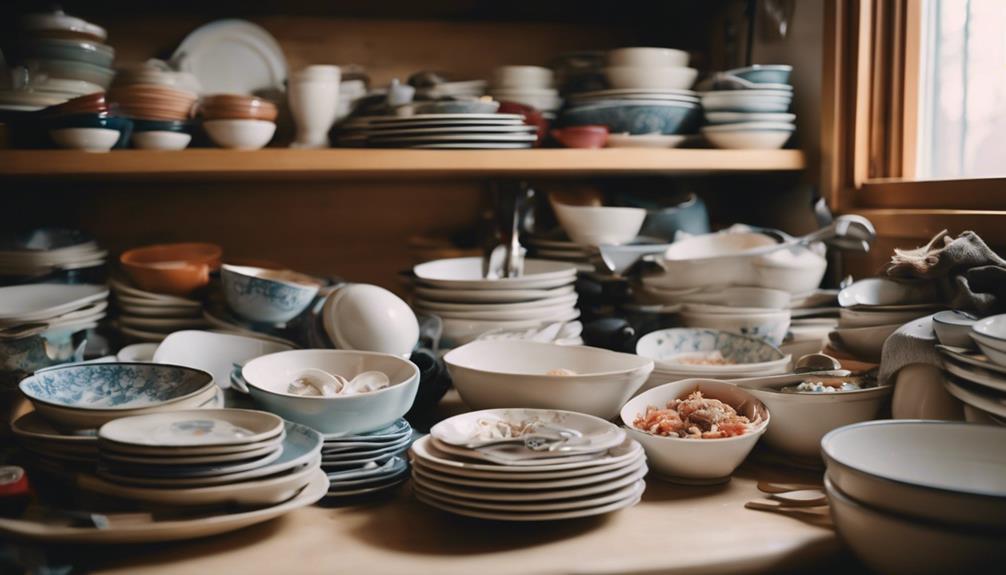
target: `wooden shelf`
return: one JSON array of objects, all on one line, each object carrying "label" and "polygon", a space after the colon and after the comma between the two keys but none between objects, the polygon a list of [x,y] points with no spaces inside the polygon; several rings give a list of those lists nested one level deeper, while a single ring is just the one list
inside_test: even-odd
[{"label": "wooden shelf", "polygon": [[175,152],[124,150],[101,154],[62,150],[0,150],[0,179],[92,179],[153,180],[178,179],[201,180],[230,179],[325,179],[345,177],[381,178],[408,177],[474,178],[486,176],[555,176],[661,174],[734,172],[790,171],[804,169],[805,155],[799,150],[726,150],[690,149],[663,150],[623,148],[592,150],[555,149],[525,150],[451,150],[352,149],[308,150],[272,149],[245,152],[213,149],[194,149]]}]

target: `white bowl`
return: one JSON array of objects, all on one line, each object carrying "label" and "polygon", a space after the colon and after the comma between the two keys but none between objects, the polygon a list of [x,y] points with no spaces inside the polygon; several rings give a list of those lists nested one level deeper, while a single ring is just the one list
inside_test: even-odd
[{"label": "white bowl", "polygon": [[689,55],[686,51],[668,48],[648,47],[628,47],[611,50],[606,54],[606,62],[611,66],[644,67],[654,68],[665,67],[687,67],[689,60]]},{"label": "white bowl", "polygon": [[492,86],[502,88],[551,88],[554,80],[554,74],[551,69],[538,66],[516,65],[500,66],[493,71],[492,80]]},{"label": "white bowl", "polygon": [[440,344],[441,348],[453,348],[472,342],[488,332],[500,330],[507,331],[540,328],[551,322],[569,322],[579,318],[579,310],[571,310],[549,317],[544,317],[527,320],[506,321],[502,320],[443,319],[443,330]]},{"label": "white bowl", "polygon": [[910,306],[924,307],[940,301],[932,282],[918,282],[914,283],[898,282],[890,279],[877,277],[860,280],[841,290],[838,295],[839,306],[856,308],[881,307],[896,309],[900,307],[904,309]]},{"label": "white bowl", "polygon": [[771,446],[781,451],[806,458],[820,458],[820,439],[829,432],[842,426],[874,419],[885,401],[892,393],[893,386],[888,385],[847,392],[819,393],[806,392],[794,393],[781,391],[782,387],[794,385],[804,381],[822,379],[821,377],[796,374],[784,381],[775,381],[770,385],[764,386],[755,381],[747,381],[738,384],[763,402],[772,414],[772,420],[765,434],[765,441]]},{"label": "white bowl", "polygon": [[131,141],[136,148],[152,150],[181,150],[186,148],[191,140],[191,135],[187,133],[181,132],[161,130],[133,132]]},{"label": "white bowl", "polygon": [[[775,347],[763,340],[715,330],[680,328],[653,331],[639,338],[636,345],[636,354],[655,360],[655,371],[663,371],[693,373],[695,377],[706,377],[706,373],[736,373],[739,378],[751,372],[779,369],[785,370],[790,360]],[[675,358],[687,353],[719,351],[723,357],[735,363],[724,365],[695,365],[676,362]]]},{"label": "white bowl", "polygon": [[1006,313],[988,317],[978,321],[972,326],[969,335],[987,357],[996,364],[1006,366]]},{"label": "white bowl", "polygon": [[326,300],[323,310],[323,324],[326,332],[339,349],[351,349],[387,353],[408,358],[419,341],[419,324],[415,314],[406,302],[390,291],[375,285],[363,284],[349,284],[331,293]]},{"label": "white bowl", "polygon": [[[514,340],[480,340],[449,351],[444,357],[454,384],[463,400],[473,409],[520,407],[570,410],[606,418],[616,415],[620,407],[642,385],[653,368],[653,361],[635,355],[614,352],[597,348]],[[576,375],[546,375],[550,370],[571,369]]]},{"label": "white bowl", "polygon": [[49,134],[55,143],[63,148],[76,149],[92,152],[108,152],[114,147],[120,137],[120,131],[104,128],[62,128],[50,130]]},{"label": "white bowl", "polygon": [[524,259],[524,273],[521,277],[494,279],[484,279],[482,272],[482,257],[464,257],[430,261],[414,266],[413,271],[419,281],[430,286],[444,289],[483,290],[549,289],[572,284],[576,278],[577,268],[569,263],[535,259]]},{"label": "white bowl", "polygon": [[[973,348],[975,344],[970,335],[971,328],[977,321],[956,311],[950,310],[945,310],[935,314],[932,319],[933,326],[937,339],[944,345],[966,348]],[[847,310],[843,309],[843,313]]]},{"label": "white bowl", "polygon": [[[891,311],[864,309],[840,308],[840,316],[839,327],[844,328],[868,327],[898,323],[902,324],[930,314],[925,310],[895,310]],[[970,345],[970,337],[967,333],[970,329],[970,323],[962,332]],[[934,318],[934,328],[937,326]]]},{"label": "white bowl", "polygon": [[696,311],[687,307],[679,314],[685,327],[706,328],[713,329],[762,339],[775,346],[779,346],[785,338],[788,331],[791,319],[791,310],[766,310],[754,313],[711,313],[707,311]]},{"label": "white bowl", "polygon": [[202,124],[211,140],[222,148],[245,150],[255,150],[260,149],[267,145],[274,135],[276,128],[276,124],[272,122],[248,119],[208,120]]},{"label": "white bowl", "polygon": [[904,324],[890,324],[885,325],[859,328],[842,328],[832,331],[829,335],[829,339],[838,343],[839,347],[861,360],[879,364],[884,344],[889,336]]},{"label": "white bowl", "polygon": [[[419,370],[413,363],[395,355],[360,351],[315,349],[286,351],[267,355],[251,360],[241,368],[240,373],[251,395],[262,408],[289,420],[306,425],[324,434],[354,435],[382,428],[402,417],[412,406],[419,386]],[[360,373],[373,370],[385,373],[391,381],[390,387],[359,395],[326,397],[293,395],[286,391],[295,377],[307,368],[319,369],[351,379]]]},{"label": "white bowl", "polygon": [[662,89],[685,90],[690,89],[694,83],[698,73],[695,68],[683,67],[651,67],[629,66],[613,66],[604,68],[603,72],[611,87],[617,89]]},{"label": "white bowl", "polygon": [[217,385],[223,388],[230,387],[230,376],[235,365],[242,365],[252,359],[268,354],[291,350],[291,346],[284,344],[246,336],[194,330],[185,330],[172,333],[157,345],[152,360],[158,363],[168,363],[201,369],[212,374]]},{"label": "white bowl", "polygon": [[751,285],[754,276],[753,257],[744,253],[748,251],[773,245],[778,242],[766,235],[755,233],[719,233],[695,236],[672,243],[664,255],[661,264],[665,270],[664,274],[647,278],[643,281],[648,285],[672,289],[699,288],[707,286],[725,286],[737,284]]},{"label": "white bowl", "polygon": [[827,261],[825,257],[811,249],[805,248],[779,250],[753,259],[752,264],[756,284],[762,287],[782,290],[792,293],[803,293],[815,290],[819,287],[826,271]]},{"label": "white bowl", "polygon": [[[768,411],[762,403],[746,391],[729,383],[705,379],[687,379],[659,386],[637,396],[624,405],[620,411],[621,419],[631,437],[642,444],[646,452],[648,464],[659,476],[676,482],[691,483],[720,483],[726,481],[734,471],[746,458],[768,426],[770,418]],[[721,439],[687,439],[657,436],[635,428],[633,422],[637,416],[644,414],[648,406],[664,407],[669,401],[685,397],[696,390],[701,391],[705,397],[719,399],[739,410],[741,414],[751,418],[759,414],[762,421],[749,432],[740,436]]]},{"label": "white bowl", "polygon": [[702,133],[707,140],[718,148],[725,149],[781,149],[793,134],[794,129],[754,129],[714,130],[703,128]]},{"label": "white bowl", "polygon": [[578,244],[593,246],[611,244],[619,245],[631,242],[639,233],[647,214],[646,210],[641,208],[588,206],[574,206],[551,202],[558,220],[563,229],[572,240]]},{"label": "white bowl", "polygon": [[851,425],[829,432],[820,443],[831,481],[848,496],[866,505],[916,519],[971,526],[1006,526],[1006,434],[1006,429],[962,423],[921,420],[886,420]]},{"label": "white bowl", "polygon": [[221,268],[221,281],[223,291],[228,307],[240,316],[254,322],[277,324],[288,322],[302,313],[313,301],[319,290],[320,282],[313,277],[288,270],[277,270],[255,267],[224,264]]},{"label": "white bowl", "polygon": [[782,113],[787,111],[792,101],[792,93],[785,91],[757,90],[729,90],[703,93],[701,100],[704,111],[729,111],[751,113]]},{"label": "white bowl", "polygon": [[825,485],[836,529],[841,537],[857,557],[875,572],[887,575],[918,575],[983,572],[991,565],[1000,564],[1006,559],[1006,547],[1002,543],[1002,535],[994,533],[984,534],[966,531],[950,526],[911,520],[864,505],[838,489],[832,480],[826,477]]}]

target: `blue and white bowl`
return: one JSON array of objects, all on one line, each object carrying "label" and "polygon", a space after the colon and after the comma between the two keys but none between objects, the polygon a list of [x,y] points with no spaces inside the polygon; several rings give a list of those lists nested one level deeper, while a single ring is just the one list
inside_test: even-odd
[{"label": "blue and white bowl", "polygon": [[694,132],[700,120],[701,115],[697,104],[683,101],[612,100],[574,107],[564,111],[560,118],[560,124],[564,126],[591,125],[606,125],[611,133],[647,134],[678,134]]},{"label": "blue and white bowl", "polygon": [[788,84],[790,76],[792,72],[792,66],[788,65],[754,65],[725,71],[727,74],[741,78],[746,81],[760,84],[764,83],[771,84]]},{"label": "blue and white bowl", "polygon": [[216,406],[218,398],[212,375],[201,370],[175,365],[140,363],[109,362],[88,364],[72,364],[44,369],[21,381],[19,387],[22,393],[29,398],[37,411],[54,425],[64,429],[92,429],[116,418],[155,412]]},{"label": "blue and white bowl", "polygon": [[284,323],[296,317],[310,305],[319,289],[320,283],[313,277],[286,270],[271,270],[263,268],[224,264],[222,268],[221,275],[225,297],[229,307],[237,314],[251,321],[271,324]]},{"label": "blue and white bowl", "polygon": [[[657,367],[674,371],[715,372],[720,373],[732,371],[743,372],[761,371],[778,366],[783,367],[787,365],[790,358],[782,353],[778,348],[762,339],[712,329],[694,328],[673,328],[651,332],[638,339],[636,350],[637,354],[654,360]],[[695,356],[717,352],[729,363],[725,365],[704,365],[692,363],[679,363],[676,359]]]},{"label": "blue and white bowl", "polygon": [[702,96],[702,107],[707,112],[729,111],[751,113],[782,113],[788,111],[794,95],[790,91],[762,90],[718,90],[706,92]]}]

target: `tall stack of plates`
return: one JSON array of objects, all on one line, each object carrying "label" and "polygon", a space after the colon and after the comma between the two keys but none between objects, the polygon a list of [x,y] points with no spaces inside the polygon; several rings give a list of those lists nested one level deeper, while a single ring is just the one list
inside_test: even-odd
[{"label": "tall stack of plates", "polygon": [[1006,426],[1006,314],[984,318],[974,323],[970,332],[970,336],[980,351],[941,345],[936,348],[943,354],[943,366],[949,376],[946,383],[947,391],[963,403],[968,421]]},{"label": "tall stack of plates", "polygon": [[149,292],[130,285],[126,280],[113,278],[110,282],[115,298],[116,307],[118,311],[118,327],[122,334],[136,340],[152,342],[159,342],[172,332],[188,329],[202,329],[208,325],[203,316],[203,307],[200,301],[164,294]]},{"label": "tall stack of plates", "polygon": [[17,438],[19,446],[29,452],[34,458],[44,461],[48,460],[63,466],[93,466],[98,458],[98,439],[93,435],[60,431],[36,411],[31,411],[19,417],[11,423],[11,430]]},{"label": "tall stack of plates", "polygon": [[43,228],[0,240],[0,276],[6,277],[20,281],[39,279],[63,271],[81,271],[103,266],[107,252],[101,249],[93,239],[78,230],[51,228]]},{"label": "tall stack of plates", "polygon": [[405,117],[362,117],[346,123],[338,138],[340,145],[355,146],[407,148],[451,149],[504,149],[531,148],[537,139],[537,127],[525,124],[523,116],[518,114],[417,114]]},{"label": "tall stack of plates", "polygon": [[416,280],[414,306],[418,312],[439,316],[443,321],[442,347],[451,347],[470,342],[487,332],[495,330],[519,330],[533,328],[549,322],[567,322],[578,318],[577,295],[574,289],[577,268],[567,263],[530,259],[524,261],[523,275],[514,278],[484,279],[482,273],[482,259],[477,257],[437,260],[414,266]]},{"label": "tall stack of plates", "polygon": [[[459,515],[507,521],[548,521],[604,514],[635,505],[645,489],[646,459],[642,447],[616,426],[599,418],[572,412],[523,409],[500,409],[474,412],[453,417],[434,426],[430,435],[416,441],[410,452],[413,468],[413,488],[419,500],[434,507]],[[547,442],[556,440],[559,449],[532,449],[526,446],[529,437]],[[509,437],[509,442],[492,444],[491,439]]]},{"label": "tall stack of plates", "polygon": [[408,465],[403,455],[412,443],[412,428],[406,420],[400,419],[388,427],[375,431],[353,436],[325,435],[321,462],[330,482],[328,497],[355,497],[388,490],[404,482],[408,477]]},{"label": "tall stack of plates", "polygon": [[274,505],[290,499],[315,478],[321,476],[319,454],[322,442],[320,434],[304,426],[292,423],[266,412],[234,409],[204,409],[193,411],[166,412],[116,419],[102,426],[98,433],[99,459],[98,477],[88,479],[84,484],[85,488],[117,497],[145,502],[178,505],[206,505],[216,503],[236,503],[244,505]]},{"label": "tall stack of plates", "polygon": [[0,339],[17,339],[57,330],[69,333],[92,328],[106,315],[108,289],[102,285],[30,284],[0,288]]}]

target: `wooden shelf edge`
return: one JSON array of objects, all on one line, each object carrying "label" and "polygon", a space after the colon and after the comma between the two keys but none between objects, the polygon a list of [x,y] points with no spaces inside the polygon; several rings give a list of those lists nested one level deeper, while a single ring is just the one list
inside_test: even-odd
[{"label": "wooden shelf edge", "polygon": [[805,168],[805,156],[801,150],[730,150],[684,149],[666,150],[621,148],[592,150],[556,149],[510,150],[444,150],[354,149],[310,150],[270,149],[254,151],[199,149],[169,152],[120,150],[102,154],[65,150],[0,150],[0,178],[62,179],[71,178],[107,179],[227,179],[256,178],[321,179],[335,177],[396,177],[409,176],[464,177],[496,176],[656,174],[730,172],[792,171]]}]

